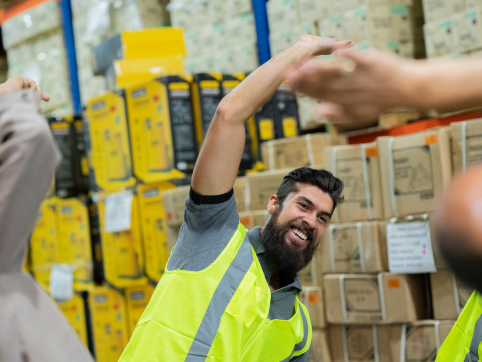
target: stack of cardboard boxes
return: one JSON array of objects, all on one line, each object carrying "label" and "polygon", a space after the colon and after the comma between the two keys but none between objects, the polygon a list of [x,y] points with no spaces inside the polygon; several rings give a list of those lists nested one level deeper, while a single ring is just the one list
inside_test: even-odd
[{"label": "stack of cardboard boxes", "polygon": [[[435,206],[435,200],[452,177],[452,163],[457,171],[478,160],[477,141],[472,141],[469,134],[476,134],[482,121],[475,120],[404,136],[378,138],[375,143],[327,147],[325,151],[325,167],[344,182],[344,203],[339,205],[333,216],[333,223],[329,226],[319,249],[324,287],[326,315],[330,333],[329,339],[332,361],[353,361],[374,359],[380,361],[425,361],[434,359],[438,349],[450,330],[472,291],[458,282],[444,264],[438,252],[429,218]],[[424,240],[423,250],[413,245],[404,249],[403,245],[419,236],[419,226],[423,229]],[[430,253],[431,265],[430,269],[424,269],[421,261]],[[392,226],[401,227],[407,234],[395,235]],[[397,242],[397,237],[405,238],[406,242]]]},{"label": "stack of cardboard boxes", "polygon": [[72,114],[72,106],[70,84],[62,25],[60,6],[57,1],[46,1],[27,10],[5,21],[2,25],[3,46],[7,50],[8,72],[9,76],[23,75],[34,80],[46,94],[50,95],[51,101],[42,105],[43,111],[47,113],[60,114]]},{"label": "stack of cardboard boxes", "polygon": [[183,0],[171,0],[169,7],[171,11],[172,26],[184,28],[187,53],[186,70],[190,72],[201,73],[215,72],[230,73],[240,72],[244,73],[254,71],[258,66],[257,39],[251,0],[219,0],[205,1]]},{"label": "stack of cardboard boxes", "polygon": [[424,31],[427,54],[427,58],[435,58],[439,57],[452,58],[460,58],[478,54],[482,48],[482,5],[479,1],[443,0],[423,0],[423,4],[425,19]]},{"label": "stack of cardboard boxes", "polygon": [[270,29],[270,40],[271,52],[273,56],[286,49],[298,41],[302,34],[312,34],[332,38],[352,40],[358,50],[365,50],[369,48],[375,48],[392,51],[408,58],[418,58],[424,56],[422,27],[423,23],[422,7],[420,1],[346,0],[325,1],[309,0],[268,0],[268,17]]}]

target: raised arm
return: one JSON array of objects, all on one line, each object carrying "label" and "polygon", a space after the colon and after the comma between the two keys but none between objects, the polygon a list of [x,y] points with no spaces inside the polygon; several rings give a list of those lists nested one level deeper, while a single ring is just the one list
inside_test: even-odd
[{"label": "raised arm", "polygon": [[[33,81],[23,77],[15,77],[0,85],[0,272],[16,272],[20,270],[28,239],[36,219],[37,211],[51,184],[55,168],[61,157],[53,142],[47,122],[39,113],[41,91]],[[48,96],[42,95],[42,99],[49,100]],[[31,90],[18,91],[25,88],[31,88]]]},{"label": "raised arm", "polygon": [[192,188],[198,193],[205,195],[218,195],[228,192],[233,186],[239,167],[245,142],[245,134],[244,123],[263,105],[267,102],[284,79],[288,69],[315,55],[330,54],[336,50],[353,46],[352,41],[337,41],[333,39],[304,35],[297,44],[276,56],[255,71],[222,100],[212,121],[193,173]]}]

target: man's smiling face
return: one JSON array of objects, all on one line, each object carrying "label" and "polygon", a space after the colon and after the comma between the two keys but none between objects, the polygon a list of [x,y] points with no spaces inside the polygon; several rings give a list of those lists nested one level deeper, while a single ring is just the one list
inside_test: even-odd
[{"label": "man's smiling face", "polygon": [[309,184],[298,183],[295,191],[289,193],[281,206],[276,195],[272,195],[267,208],[271,215],[269,220],[261,232],[261,237],[267,253],[277,270],[285,269],[285,273],[295,273],[303,268],[311,261],[314,251],[318,245],[330,220],[333,207],[333,201],[329,195],[316,186]]}]

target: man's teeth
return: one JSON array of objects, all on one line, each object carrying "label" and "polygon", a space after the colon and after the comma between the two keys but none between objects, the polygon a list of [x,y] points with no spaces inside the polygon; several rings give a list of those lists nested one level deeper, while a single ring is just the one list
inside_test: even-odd
[{"label": "man's teeth", "polygon": [[304,240],[308,239],[306,238],[308,237],[299,231],[295,229],[293,229],[293,232],[302,239]]}]

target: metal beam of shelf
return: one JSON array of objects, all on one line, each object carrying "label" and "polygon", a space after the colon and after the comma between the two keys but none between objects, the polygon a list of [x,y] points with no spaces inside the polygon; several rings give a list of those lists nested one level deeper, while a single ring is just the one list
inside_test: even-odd
[{"label": "metal beam of shelf", "polygon": [[47,1],[48,0],[22,0],[18,1],[13,1],[0,8],[0,24],[9,19],[22,12],[27,10],[32,7]]}]

